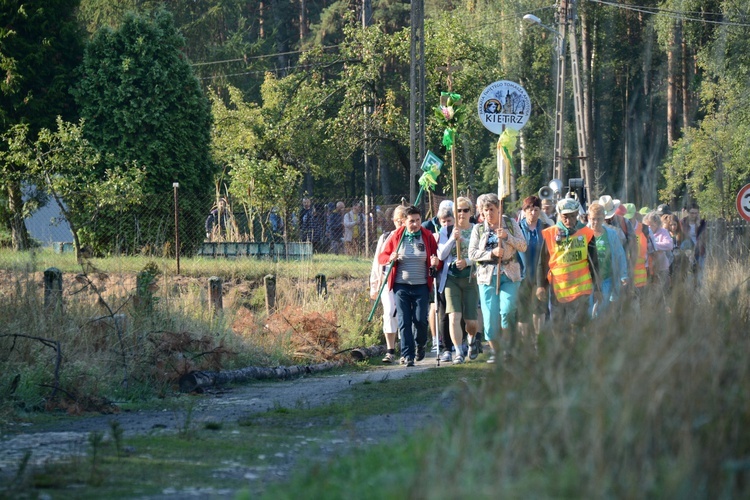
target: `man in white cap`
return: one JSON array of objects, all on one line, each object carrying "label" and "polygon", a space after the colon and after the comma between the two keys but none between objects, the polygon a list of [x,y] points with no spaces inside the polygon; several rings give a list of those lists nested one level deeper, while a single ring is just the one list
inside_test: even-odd
[{"label": "man in white cap", "polygon": [[580,205],[578,201],[572,198],[563,198],[556,205],[558,220],[556,224],[541,231],[544,242],[541,248],[541,257],[536,271],[537,297],[541,300],[546,300],[548,285],[552,285],[552,300],[551,321],[565,329],[572,325],[574,334],[582,327],[588,317],[589,296],[593,293],[597,301],[601,301],[601,291],[598,276],[598,263],[595,239],[592,229],[581,224],[578,220]]},{"label": "man in white cap", "polygon": [[444,199],[446,200],[441,201],[438,207],[435,217],[432,218],[422,223],[422,227],[429,230],[434,234],[440,233],[441,226],[437,214],[438,213],[445,209],[446,210],[453,211],[453,201],[449,199]]}]

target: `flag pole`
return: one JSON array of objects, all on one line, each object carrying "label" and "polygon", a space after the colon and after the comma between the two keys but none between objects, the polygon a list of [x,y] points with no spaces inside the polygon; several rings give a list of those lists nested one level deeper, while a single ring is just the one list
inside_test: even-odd
[{"label": "flag pole", "polygon": [[[502,227],[503,221],[503,200],[507,193],[509,187],[506,182],[506,170],[505,161],[499,137],[497,147],[498,180],[499,217],[499,224],[498,233]],[[499,295],[500,291],[501,272],[500,265],[502,258],[498,263],[496,281],[496,294]],[[500,239],[498,234],[498,245],[502,247],[502,242]],[[505,124],[503,124],[500,138],[505,130]]]}]

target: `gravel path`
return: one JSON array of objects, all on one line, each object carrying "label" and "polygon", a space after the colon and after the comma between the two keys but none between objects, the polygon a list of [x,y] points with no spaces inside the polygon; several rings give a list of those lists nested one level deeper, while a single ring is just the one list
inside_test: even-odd
[{"label": "gravel path", "polygon": [[[335,375],[320,374],[288,381],[256,382],[247,385],[216,389],[196,398],[190,421],[198,425],[207,422],[232,422],[276,408],[307,408],[330,403],[341,397],[343,391],[356,384],[377,382],[386,378],[396,380],[435,366],[435,359],[433,354],[414,367],[394,366],[379,366],[369,371]],[[186,412],[184,404],[179,409],[165,401],[165,409],[132,412],[126,411],[116,414],[63,419],[54,423],[36,424],[14,424],[5,429],[0,437],[0,477],[13,474],[27,451],[31,450],[30,464],[41,465],[48,462],[85,454],[89,433],[96,431],[109,434],[111,421],[117,420],[127,436],[157,432],[175,433],[185,424]],[[422,408],[405,408],[396,413],[362,418],[338,437],[328,441],[331,453],[368,443],[383,437],[392,436],[436,417]],[[286,476],[293,469],[294,463],[291,457],[289,463],[272,474],[277,480]],[[184,490],[164,491],[166,497],[187,495]],[[222,494],[227,492],[210,491],[208,495]],[[197,496],[203,496],[207,492],[197,492]],[[253,472],[244,472],[252,476]]]}]

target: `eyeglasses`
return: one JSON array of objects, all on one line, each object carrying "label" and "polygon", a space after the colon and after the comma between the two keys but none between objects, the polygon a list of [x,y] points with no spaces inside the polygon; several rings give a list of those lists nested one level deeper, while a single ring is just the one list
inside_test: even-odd
[{"label": "eyeglasses", "polygon": [[457,208],[456,212],[457,211],[459,213],[469,213],[471,209],[469,208]]}]

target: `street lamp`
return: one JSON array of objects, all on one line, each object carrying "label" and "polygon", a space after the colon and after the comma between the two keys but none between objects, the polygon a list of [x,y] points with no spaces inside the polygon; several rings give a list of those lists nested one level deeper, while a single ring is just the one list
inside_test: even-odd
[{"label": "street lamp", "polygon": [[562,36],[560,32],[542,23],[540,18],[532,14],[527,14],[523,16],[524,20],[532,24],[535,24],[553,33],[562,39]]}]

